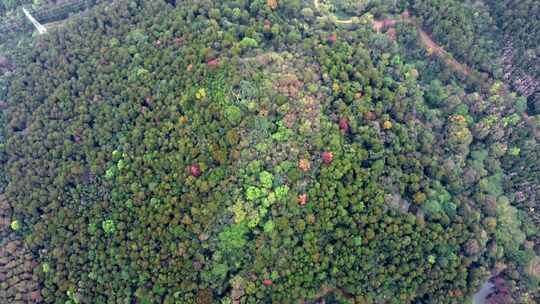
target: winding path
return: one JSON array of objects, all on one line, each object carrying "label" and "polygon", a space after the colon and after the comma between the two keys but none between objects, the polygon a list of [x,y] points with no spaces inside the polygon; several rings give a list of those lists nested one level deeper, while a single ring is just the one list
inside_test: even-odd
[{"label": "winding path", "polygon": [[[456,71],[461,73],[466,76],[470,75],[472,73],[472,69],[466,65],[459,62],[448,52],[442,47],[437,44],[421,27],[410,15],[407,10],[398,17],[400,18],[390,19],[374,20],[372,26],[375,31],[380,32],[383,28],[392,27],[399,22],[406,22],[414,25],[418,31],[420,40],[423,44],[429,54],[433,54],[443,59],[447,65],[453,67]],[[337,24],[353,24],[353,18],[345,19],[340,19],[333,15]],[[317,10],[320,10],[320,0],[313,0],[314,5]]]}]

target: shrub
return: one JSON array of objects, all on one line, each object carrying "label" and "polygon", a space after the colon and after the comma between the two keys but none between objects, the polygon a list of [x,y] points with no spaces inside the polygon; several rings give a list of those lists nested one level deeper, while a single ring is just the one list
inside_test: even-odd
[{"label": "shrub", "polygon": [[270,173],[266,171],[264,171],[260,173],[259,178],[260,183],[263,188],[268,189],[272,188],[273,180],[273,175]]},{"label": "shrub", "polygon": [[232,124],[233,125],[237,125],[241,120],[242,113],[240,109],[236,106],[232,105],[225,108],[225,117],[227,118],[228,122]]},{"label": "shrub", "polygon": [[243,48],[256,48],[258,47],[258,43],[255,39],[247,37],[244,37],[240,42],[240,46]]},{"label": "shrub", "polygon": [[21,225],[19,221],[17,220],[13,220],[10,225],[10,228],[14,231],[18,231],[21,227]]},{"label": "shrub", "polygon": [[261,198],[265,196],[265,192],[261,189],[257,187],[253,186],[251,186],[247,188],[245,194],[247,200],[249,201],[253,201],[257,199]]},{"label": "shrub", "polygon": [[102,222],[102,227],[103,231],[107,234],[111,234],[115,232],[116,228],[114,221],[111,219],[109,219]]},{"label": "shrub", "polygon": [[219,233],[218,238],[220,241],[220,246],[225,250],[236,250],[241,248],[246,245],[247,241],[245,237],[248,230],[244,224],[240,223],[241,224],[236,224],[226,227],[223,231]]}]

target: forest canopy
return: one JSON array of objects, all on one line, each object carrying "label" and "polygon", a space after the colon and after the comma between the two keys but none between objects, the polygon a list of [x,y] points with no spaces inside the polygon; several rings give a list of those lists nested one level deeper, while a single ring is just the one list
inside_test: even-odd
[{"label": "forest canopy", "polygon": [[[367,1],[363,6],[354,1],[247,0],[221,1],[165,1],[119,0],[97,6],[49,31],[13,48],[0,48],[0,164],[0,234],[7,259],[14,255],[13,241],[29,253],[24,272],[0,268],[0,289],[13,290],[0,295],[7,304],[19,300],[13,287],[25,273],[40,284],[25,296],[34,302],[58,303],[467,303],[490,277],[496,288],[488,299],[492,303],[539,303],[540,272],[539,113],[534,94],[515,93],[512,81],[497,72],[501,65],[489,56],[502,56],[497,34],[508,34],[526,23],[537,31],[534,18],[523,16],[524,6],[507,13],[495,0],[469,11],[468,1]],[[536,77],[538,65],[531,56],[528,66],[519,62],[515,65]],[[512,44],[527,54],[538,49],[537,41]],[[17,8],[17,1],[3,1],[0,10]]]}]

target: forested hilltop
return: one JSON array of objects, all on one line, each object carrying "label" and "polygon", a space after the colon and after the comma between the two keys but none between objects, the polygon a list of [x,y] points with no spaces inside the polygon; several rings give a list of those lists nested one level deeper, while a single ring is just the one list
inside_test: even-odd
[{"label": "forested hilltop", "polygon": [[[521,72],[537,78],[538,62],[534,56],[539,42],[512,41],[514,59],[505,62],[499,34],[510,38],[514,29],[529,26],[534,30],[518,32],[521,38],[538,30],[535,15],[526,17],[522,5],[510,11],[499,2],[436,1],[210,0],[168,1],[118,0],[98,6],[29,41],[32,47],[0,48],[0,164],[0,303],[85,303],[472,303],[472,297],[488,279],[495,285],[487,303],[539,303],[540,265],[540,130],[538,99],[531,91],[513,92]],[[458,16],[470,18],[469,4],[480,10],[491,23],[464,24]],[[511,63],[515,79],[499,70]],[[458,35],[459,26],[469,29]]]}]

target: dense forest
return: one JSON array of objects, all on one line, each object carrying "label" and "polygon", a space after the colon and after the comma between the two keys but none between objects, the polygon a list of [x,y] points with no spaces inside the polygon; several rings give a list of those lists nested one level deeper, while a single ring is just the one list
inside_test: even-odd
[{"label": "dense forest", "polygon": [[[21,29],[0,44],[0,303],[389,303],[467,303],[488,279],[494,286],[487,303],[540,303],[540,101],[533,84],[538,77],[538,2],[530,0],[508,9],[512,1],[423,1],[201,0],[169,1],[119,0],[99,5],[40,36]],[[15,10],[25,1],[2,1],[0,13]]]},{"label": "dense forest", "polygon": [[538,43],[540,39],[540,2],[535,0],[496,0],[478,1],[438,0],[408,0],[408,8],[419,17],[423,25],[432,33],[436,40],[450,50],[458,59],[466,62],[480,71],[489,73],[494,77],[502,79],[509,83],[512,88],[529,99],[529,104],[535,113],[540,113],[540,52]]}]

